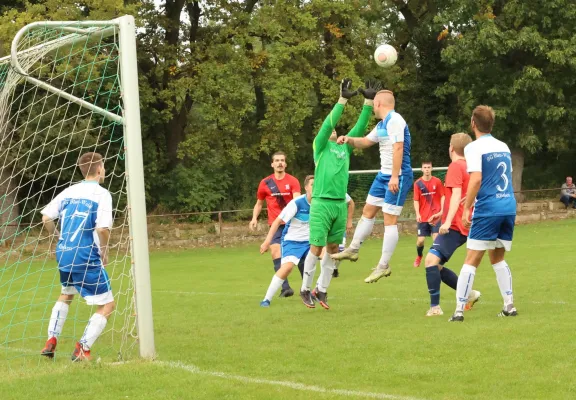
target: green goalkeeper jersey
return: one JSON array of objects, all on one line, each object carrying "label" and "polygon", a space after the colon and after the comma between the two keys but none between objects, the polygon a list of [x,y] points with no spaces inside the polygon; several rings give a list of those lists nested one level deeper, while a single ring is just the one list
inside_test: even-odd
[{"label": "green goalkeeper jersey", "polygon": [[[339,200],[344,200],[346,195],[349,177],[349,164],[352,147],[346,144],[340,145],[329,140],[331,134],[339,120],[344,109],[344,104],[337,103],[324,121],[313,143],[315,169],[313,189],[312,197]],[[358,120],[353,129],[349,132],[348,136],[353,137],[360,137],[364,135],[372,113],[373,106],[364,105]]]}]

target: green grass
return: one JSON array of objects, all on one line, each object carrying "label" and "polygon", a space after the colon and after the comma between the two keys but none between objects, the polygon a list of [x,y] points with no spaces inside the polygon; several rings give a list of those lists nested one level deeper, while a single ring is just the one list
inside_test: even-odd
[{"label": "green grass", "polygon": [[[576,220],[518,226],[512,251],[507,259],[513,273],[516,304],[520,315],[514,319],[502,319],[495,317],[501,307],[501,299],[491,266],[486,259],[476,276],[474,287],[483,293],[482,301],[467,314],[464,324],[450,324],[447,320],[455,305],[454,292],[446,286],[442,287],[442,302],[445,316],[426,319],[428,297],[423,268],[415,269],[411,266],[415,253],[415,237],[403,236],[392,261],[393,275],[370,286],[362,282],[379,258],[381,240],[370,240],[365,244],[359,263],[342,263],[340,278],[334,279],[330,288],[331,310],[306,309],[297,297],[274,300],[270,309],[261,309],[258,305],[272,277],[270,255],[259,256],[257,244],[229,249],[204,249],[175,252],[159,252],[151,254],[155,328],[158,361],[153,363],[136,361],[120,364],[105,362],[78,366],[61,357],[52,363],[30,356],[0,361],[0,399],[67,399],[76,393],[101,399],[304,399],[385,398],[444,399],[576,399],[574,321],[576,303],[573,299],[574,239]],[[465,253],[461,248],[449,265],[458,273]],[[74,343],[71,334],[58,345],[66,356]],[[33,352],[43,345],[43,333],[38,333],[37,343],[26,342]],[[295,273],[291,282],[295,289],[299,287],[300,277]],[[31,360],[24,369],[15,361]],[[292,382],[287,387],[270,381]]]}]

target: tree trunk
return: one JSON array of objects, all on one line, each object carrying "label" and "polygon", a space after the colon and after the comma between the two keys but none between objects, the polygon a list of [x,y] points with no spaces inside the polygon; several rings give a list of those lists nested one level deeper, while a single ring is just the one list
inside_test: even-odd
[{"label": "tree trunk", "polygon": [[524,151],[519,148],[514,148],[511,153],[512,157],[512,170],[513,168],[512,177],[512,184],[515,192],[515,198],[518,203],[522,203],[525,197],[523,193],[519,192],[522,190],[522,179],[524,164]]}]

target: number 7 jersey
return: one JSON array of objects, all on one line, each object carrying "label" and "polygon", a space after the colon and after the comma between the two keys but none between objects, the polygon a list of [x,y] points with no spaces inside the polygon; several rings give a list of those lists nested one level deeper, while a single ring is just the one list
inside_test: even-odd
[{"label": "number 7 jersey", "polygon": [[40,213],[52,219],[59,219],[60,237],[56,249],[56,258],[60,270],[67,272],[79,272],[83,270],[102,267],[99,245],[99,240],[96,230],[98,228],[112,228],[113,219],[112,214],[112,199],[109,191],[103,188],[96,181],[83,181],[64,190],[49,203]]},{"label": "number 7 jersey", "polygon": [[506,216],[516,215],[516,201],[514,195],[512,183],[512,168],[511,153],[507,144],[494,138],[490,133],[482,136],[473,142],[466,146],[464,152],[467,164],[467,169],[469,173],[478,172],[482,172],[482,177],[481,186],[477,195],[474,212],[474,217]]}]

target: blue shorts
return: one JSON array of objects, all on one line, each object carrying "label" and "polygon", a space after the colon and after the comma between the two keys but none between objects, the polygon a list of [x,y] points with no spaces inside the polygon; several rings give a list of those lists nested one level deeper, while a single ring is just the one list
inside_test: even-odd
[{"label": "blue shorts", "polygon": [[285,240],[282,242],[281,253],[281,264],[291,262],[297,266],[302,258],[303,260],[307,255],[310,248],[310,244],[308,241],[304,242],[296,241]]},{"label": "blue shorts", "polygon": [[418,228],[417,235],[420,237],[428,237],[432,235],[433,234],[437,234],[441,225],[441,221],[440,220],[437,224],[433,225],[429,224],[430,223],[424,222],[418,223]]},{"label": "blue shorts", "polygon": [[503,248],[507,251],[511,250],[512,241],[516,215],[500,216],[481,217],[473,216],[472,223],[469,234],[469,238],[467,248],[473,250],[492,250],[498,248]]},{"label": "blue shorts", "polygon": [[106,271],[104,268],[93,268],[69,272],[60,270],[60,280],[62,287],[61,294],[71,295],[80,294],[86,301],[88,305],[103,305],[109,303],[113,300],[110,283],[110,280]]},{"label": "blue shorts", "polygon": [[440,258],[440,265],[444,265],[451,257],[457,249],[467,242],[467,238],[468,237],[453,229],[449,229],[449,233],[442,235],[438,235],[429,251],[432,254]]},{"label": "blue shorts", "polygon": [[285,228],[285,225],[280,225],[273,237],[271,243],[269,244],[281,244],[281,240],[284,228]]},{"label": "blue shorts", "polygon": [[413,175],[401,175],[399,178],[399,191],[395,194],[388,190],[388,186],[391,175],[385,175],[379,172],[373,182],[365,203],[380,207],[385,213],[398,216],[400,215],[408,194],[413,186]]}]

